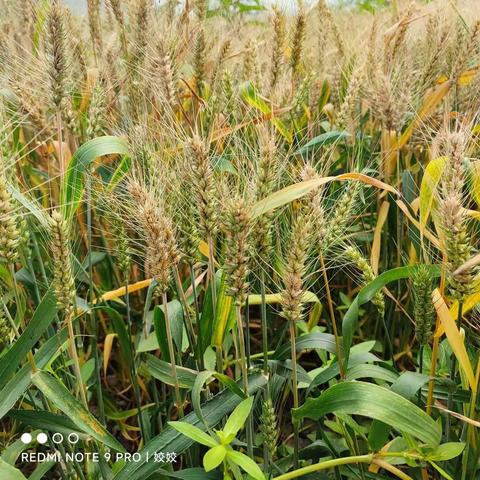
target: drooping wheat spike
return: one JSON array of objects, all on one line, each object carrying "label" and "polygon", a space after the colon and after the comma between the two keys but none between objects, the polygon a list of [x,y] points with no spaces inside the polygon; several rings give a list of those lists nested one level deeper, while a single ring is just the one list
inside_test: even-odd
[{"label": "drooping wheat spike", "polygon": [[474,24],[471,30],[470,35],[466,35],[463,23],[459,23],[459,37],[456,42],[457,48],[455,52],[451,69],[450,78],[453,84],[457,83],[461,75],[467,67],[470,58],[474,58],[479,53],[480,49],[479,43],[480,39],[480,19],[474,23]]},{"label": "drooping wheat spike", "polygon": [[[262,142],[260,149],[256,180],[256,193],[255,197],[257,201],[262,200],[272,193],[274,189],[278,171],[277,150],[274,137],[268,134]],[[267,212],[260,216],[255,220],[254,227],[253,240],[255,244],[254,252],[256,257],[268,263],[272,252],[272,232],[273,212]]]},{"label": "drooping wheat spike", "polygon": [[311,90],[312,82],[314,78],[314,74],[310,73],[304,76],[304,77],[296,89],[292,103],[292,111],[296,116],[301,117],[305,112],[305,108],[309,103],[309,98]]},{"label": "drooping wheat spike", "polygon": [[240,198],[232,201],[227,212],[226,225],[226,243],[225,264],[224,269],[227,285],[227,295],[232,296],[236,305],[241,307],[245,300],[249,285],[248,281],[250,249],[249,239],[250,235],[251,225],[248,213],[248,208],[244,199]]},{"label": "drooping wheat spike", "polygon": [[465,179],[463,163],[467,141],[465,132],[460,131],[445,134],[444,143],[446,156],[448,160],[443,173],[439,206],[439,216],[444,234],[445,247],[448,259],[448,278],[452,295],[462,301],[471,292],[475,285],[476,271],[472,268],[464,269],[458,274],[453,273],[472,256],[473,251],[467,226],[466,212],[463,206],[463,190]]},{"label": "drooping wheat spike", "polygon": [[105,127],[106,94],[101,82],[99,80],[93,87],[88,111],[86,133],[87,139],[91,139],[102,134]]},{"label": "drooping wheat spike", "polygon": [[109,9],[112,13],[118,25],[120,32],[120,36],[122,51],[125,57],[127,54],[127,50],[126,29],[125,18],[123,10],[121,4],[120,0],[106,0],[106,4]]},{"label": "drooping wheat spike", "polygon": [[67,222],[59,211],[55,210],[51,213],[50,224],[50,249],[52,254],[53,266],[53,280],[52,284],[56,297],[58,307],[64,311],[67,317],[73,313],[75,298],[75,284],[71,262],[70,229]]},{"label": "drooping wheat spike", "polygon": [[282,68],[285,43],[285,17],[278,7],[273,7],[273,14],[272,22],[273,26],[273,32],[271,64],[270,82],[270,86],[273,90],[277,84],[280,77]]},{"label": "drooping wheat spike", "polygon": [[176,102],[176,89],[175,76],[174,69],[170,53],[168,51],[164,51],[164,47],[160,48],[158,65],[161,79],[161,88],[164,98],[166,104],[172,109]]},{"label": "drooping wheat spike", "polygon": [[195,84],[196,90],[199,96],[202,96],[203,86],[206,76],[205,66],[206,62],[206,47],[207,49],[204,26],[199,28],[196,37],[193,52],[194,56],[193,60],[194,74]]},{"label": "drooping wheat spike", "polygon": [[[301,212],[294,221],[291,233],[289,245],[282,277],[283,281],[283,289],[281,293],[281,315],[289,321],[291,352],[293,405],[294,409],[299,407],[298,379],[297,374],[296,323],[302,319],[304,303],[305,279],[307,272],[308,251],[311,241],[310,237],[312,226],[309,218]],[[293,419],[294,439],[294,445],[293,462],[295,469],[298,465],[299,441],[299,423]]]},{"label": "drooping wheat spike", "polygon": [[128,190],[131,195],[133,203],[133,214],[142,231],[145,244],[145,274],[147,278],[152,278],[156,280],[157,284],[155,291],[155,295],[161,295],[167,292],[171,278],[171,271],[174,266],[178,264],[180,258],[173,223],[160,206],[151,192],[147,190],[141,185],[133,181],[128,184]]},{"label": "drooping wheat spike", "polygon": [[323,231],[317,234],[319,251],[324,255],[330,248],[339,243],[344,235],[348,224],[351,220],[351,217],[360,192],[360,186],[359,182],[351,182],[336,204],[331,216],[327,222]]},{"label": "drooping wheat spike", "polygon": [[262,409],[260,429],[263,439],[264,445],[265,445],[271,459],[273,460],[276,454],[278,443],[278,424],[276,412],[272,402],[270,398],[267,398],[262,404]]},{"label": "drooping wheat spike", "polygon": [[216,85],[218,81],[218,79],[222,72],[223,67],[231,48],[231,43],[232,43],[230,39],[226,39],[222,44],[213,70],[211,81],[212,90],[215,90]]},{"label": "drooping wheat spike", "polygon": [[180,188],[182,192],[182,208],[179,209],[177,221],[179,228],[179,245],[181,253],[186,262],[193,266],[199,255],[198,248],[201,240],[198,227],[199,213],[196,207],[196,196],[195,185],[192,176],[192,172],[185,167],[181,173],[181,179]]},{"label": "drooping wheat spike", "polygon": [[205,143],[199,136],[195,135],[188,143],[191,159],[192,176],[195,186],[200,227],[202,233],[205,237],[212,236],[216,233],[218,226],[217,209],[216,194],[215,196],[216,188],[214,183],[213,170],[210,161],[207,147]]},{"label": "drooping wheat spike", "polygon": [[306,215],[299,214],[292,228],[290,246],[289,250],[287,253],[283,275],[283,282],[284,286],[281,294],[282,316],[288,320],[294,322],[301,321],[304,303],[303,300],[305,278],[307,271],[307,265],[308,251],[310,244],[310,238],[312,230],[312,226],[310,221]]},{"label": "drooping wheat spike", "polygon": [[290,66],[292,73],[292,83],[297,78],[301,66],[306,33],[306,15],[303,3],[300,3],[298,13],[295,20],[294,32],[292,38],[290,62]]},{"label": "drooping wheat spike", "polygon": [[3,296],[3,292],[4,291],[0,290],[0,346],[7,344],[12,333],[12,329],[8,321],[4,310],[5,306],[2,298]]},{"label": "drooping wheat spike", "polygon": [[116,21],[117,21],[122,30],[125,28],[125,19],[120,0],[106,0],[106,4],[111,10],[112,11]]},{"label": "drooping wheat spike", "polygon": [[[349,261],[353,263],[360,272],[362,276],[362,282],[365,286],[375,279],[375,275],[371,266],[367,259],[366,259],[356,247],[350,246],[345,249],[345,256]],[[383,317],[385,312],[385,301],[383,293],[380,291],[376,292],[371,301],[376,307],[381,317]]]},{"label": "drooping wheat spike", "polygon": [[435,309],[431,299],[432,292],[434,288],[433,280],[431,275],[427,268],[422,266],[417,269],[413,278],[414,311],[415,329],[415,335],[419,344],[423,346],[428,344],[432,336],[432,328],[436,319]]},{"label": "drooping wheat spike", "polygon": [[194,9],[196,18],[198,22],[202,22],[206,19],[207,15],[208,7],[208,0],[195,0],[194,5]]},{"label": "drooping wheat spike", "polygon": [[87,0],[88,16],[88,20],[93,49],[96,55],[97,50],[101,54],[102,48],[102,42],[101,21],[100,14],[101,0]]},{"label": "drooping wheat spike", "polygon": [[234,84],[234,80],[232,74],[229,70],[226,70],[222,77],[222,96],[223,110],[229,125],[233,125],[236,123],[237,113],[237,99]]},{"label": "drooping wheat spike", "polygon": [[346,55],[346,47],[342,36],[340,32],[330,9],[326,4],[325,0],[319,0],[318,5],[318,13],[320,21],[325,23],[327,29],[333,36],[334,41],[340,57],[343,59]]},{"label": "drooping wheat spike", "polygon": [[124,279],[128,279],[131,263],[131,250],[129,244],[129,238],[124,223],[117,213],[111,214],[112,229],[112,236],[114,240],[115,248],[115,254],[119,270],[122,274]]},{"label": "drooping wheat spike", "polygon": [[135,3],[134,34],[134,56],[137,63],[137,67],[141,65],[144,60],[149,39],[151,20],[151,0],[137,0]]},{"label": "drooping wheat spike", "polygon": [[342,103],[339,110],[336,120],[337,125],[342,129],[351,130],[355,122],[357,104],[362,82],[362,71],[356,69],[352,74]]},{"label": "drooping wheat spike", "polygon": [[10,264],[15,262],[18,257],[18,249],[20,241],[20,231],[19,231],[12,197],[8,189],[8,185],[3,172],[0,175],[0,258]]},{"label": "drooping wheat spike", "polygon": [[69,64],[67,55],[66,38],[66,34],[63,11],[61,6],[59,0],[52,0],[51,6],[46,19],[46,50],[47,70],[49,81],[49,87],[50,101],[52,106],[55,111],[60,111],[62,103],[67,96],[68,80],[68,70]]},{"label": "drooping wheat spike", "polygon": [[402,18],[394,36],[390,42],[386,42],[384,54],[385,56],[385,65],[389,70],[394,65],[396,65],[404,52],[407,34],[410,21],[415,12],[415,5],[410,2]]}]

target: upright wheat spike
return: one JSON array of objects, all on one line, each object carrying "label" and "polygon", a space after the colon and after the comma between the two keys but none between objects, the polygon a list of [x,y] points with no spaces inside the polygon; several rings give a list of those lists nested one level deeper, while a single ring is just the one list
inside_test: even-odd
[{"label": "upright wheat spike", "polygon": [[53,0],[52,4],[47,16],[46,23],[46,41],[47,63],[47,70],[49,78],[50,96],[52,107],[56,115],[60,175],[63,177],[65,170],[65,161],[63,153],[63,140],[61,112],[67,97],[67,91],[69,78],[67,72],[69,64],[67,59],[66,36],[64,21],[63,11],[58,0]]},{"label": "upright wheat spike", "polygon": [[4,260],[8,263],[14,263],[18,257],[18,248],[20,240],[20,233],[18,229],[17,220],[13,204],[12,197],[8,189],[8,185],[3,172],[0,175],[0,259]]},{"label": "upright wheat spike", "polygon": [[420,345],[425,346],[430,342],[432,335],[432,328],[435,322],[435,309],[430,297],[434,288],[432,277],[427,268],[421,265],[417,270],[413,278],[414,311],[415,329],[415,335]]},{"label": "upright wheat spike", "polygon": [[[282,316],[288,320],[290,327],[292,374],[293,408],[299,408],[298,382],[297,377],[296,328],[296,324],[302,317],[304,303],[303,299],[304,291],[304,283],[307,270],[308,249],[310,244],[310,237],[312,225],[306,216],[300,214],[297,218],[292,228],[291,237],[289,244],[290,248],[286,260],[283,275],[283,281],[284,287],[281,294]],[[293,423],[294,429],[294,465],[296,469],[298,464],[299,440],[299,426],[295,419]]]},{"label": "upright wheat spike", "polygon": [[463,204],[463,190],[465,179],[463,161],[467,144],[466,132],[460,131],[445,134],[443,141],[446,155],[448,159],[443,173],[441,187],[441,198],[439,204],[439,216],[444,234],[445,247],[448,258],[448,278],[452,294],[461,301],[472,292],[475,285],[476,271],[472,268],[463,270],[458,275],[454,272],[472,256],[473,251],[467,227],[467,219]]},{"label": "upright wheat spike", "polygon": [[290,66],[292,73],[292,86],[296,83],[300,67],[301,67],[302,58],[306,33],[306,15],[303,2],[300,2],[299,9],[295,22],[294,30],[292,38],[290,62]]},{"label": "upright wheat spike", "polygon": [[280,77],[283,58],[285,39],[285,17],[278,7],[273,7],[273,17],[272,21],[273,25],[272,55],[271,60],[271,72],[270,87],[274,89]]},{"label": "upright wheat spike", "polygon": [[101,25],[100,12],[101,0],[87,0],[88,14],[89,26],[93,49],[95,57],[97,57],[97,52],[101,53],[102,49],[102,38]]},{"label": "upright wheat spike", "polygon": [[72,256],[70,244],[70,228],[63,216],[58,210],[54,210],[51,215],[50,220],[50,246],[53,262],[53,279],[52,286],[56,297],[58,308],[63,312],[69,335],[69,349],[72,360],[79,385],[80,392],[85,408],[88,404],[85,389],[82,379],[80,365],[75,340],[75,335],[73,325],[73,320],[75,305],[76,290],[71,261]]}]

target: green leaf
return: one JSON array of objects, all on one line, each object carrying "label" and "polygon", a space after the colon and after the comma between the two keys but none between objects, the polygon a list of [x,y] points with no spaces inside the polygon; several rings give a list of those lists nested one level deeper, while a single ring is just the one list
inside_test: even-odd
[{"label": "green leaf", "polygon": [[54,461],[47,461],[49,462],[40,463],[38,466],[32,473],[29,477],[28,480],[41,480],[47,478],[49,478],[45,475],[58,463]]},{"label": "green leaf", "polygon": [[266,99],[260,95],[251,82],[247,82],[241,86],[241,95],[244,101],[264,115],[268,115],[273,117],[271,121],[279,132],[285,139],[288,143],[292,143],[292,134],[280,119],[272,116],[272,111],[267,99]]},{"label": "green leaf", "polygon": [[[148,458],[152,458],[153,452],[164,451],[173,451],[179,454],[185,451],[192,444],[192,440],[178,432],[169,426],[158,435],[146,444],[139,452],[141,457],[139,461],[126,464],[115,476],[113,480],[144,480],[157,471],[158,465],[148,460]],[[203,416],[208,424],[213,427],[219,422],[240,403],[240,398],[234,393],[228,390],[225,390],[206,402],[202,407]],[[252,395],[266,384],[266,378],[261,374],[256,374],[249,377],[249,394]],[[206,429],[205,425],[197,416],[194,411],[185,416],[182,423],[188,423],[196,426],[202,430]]]},{"label": "green leaf", "polygon": [[0,459],[0,478],[3,480],[26,480],[26,478],[19,470]]},{"label": "green leaf", "polygon": [[10,377],[24,360],[51,323],[55,317],[57,310],[56,301],[52,292],[48,292],[36,309],[32,318],[18,340],[11,347],[2,358],[0,365],[0,388],[5,386]]},{"label": "green leaf", "polygon": [[388,389],[373,384],[361,382],[344,382],[331,386],[319,397],[314,399],[309,398],[302,407],[293,410],[293,418],[300,419],[305,417],[317,419],[329,413],[340,413],[363,416],[381,421],[401,432],[405,432],[422,441],[432,446],[439,445],[441,438],[441,427],[430,417],[426,413],[411,402]]},{"label": "green leaf", "polygon": [[[400,395],[408,400],[412,399],[417,392],[424,384],[428,382],[429,377],[415,372],[409,372],[408,371],[400,375],[390,387],[391,391]],[[388,425],[375,419],[370,428],[368,438],[369,444],[373,450],[380,450],[385,444],[387,442],[390,429]]]},{"label": "green leaf", "polygon": [[450,442],[438,446],[433,452],[428,453],[426,457],[428,461],[447,461],[457,457],[462,453],[465,447],[465,443],[461,442]]},{"label": "green leaf", "polygon": [[124,451],[123,447],[104,427],[91,413],[86,410],[83,406],[69,391],[61,382],[51,375],[44,371],[38,371],[32,375],[32,383],[60,410],[71,419],[78,428],[99,441],[117,451]]},{"label": "green leaf", "polygon": [[312,139],[298,150],[295,154],[304,154],[309,153],[320,147],[342,140],[348,137],[350,135],[344,131],[330,131],[322,134]]},{"label": "green leaf", "polygon": [[42,410],[14,410],[9,413],[9,417],[18,421],[25,425],[27,425],[36,429],[49,431],[53,433],[58,432],[67,435],[72,432],[76,433],[80,436],[86,436],[75,424],[72,420],[62,415],[55,414],[51,412]]},{"label": "green leaf", "polygon": [[223,429],[225,437],[230,437],[234,438],[238,432],[244,425],[249,415],[253,405],[254,397],[250,397],[242,401],[238,406],[237,406],[229,417]]},{"label": "green leaf", "polygon": [[[30,384],[31,380],[31,366],[28,362],[12,377],[0,391],[0,418],[6,415],[15,404],[18,399],[23,395]],[[53,356],[59,352],[59,345],[62,345],[68,337],[66,327],[53,337],[47,340],[39,349],[34,356],[35,362],[37,368],[44,368]]]},{"label": "green leaf", "polygon": [[223,462],[227,452],[225,445],[217,445],[207,451],[203,458],[203,465],[206,472],[208,472],[214,469]]},{"label": "green leaf", "polygon": [[195,426],[185,422],[177,421],[172,421],[167,423],[173,428],[194,441],[203,445],[211,447],[217,446],[219,444],[212,437],[201,430]]},{"label": "green leaf", "polygon": [[239,466],[245,471],[252,477],[256,480],[265,480],[265,476],[257,464],[249,457],[242,453],[230,449],[227,453],[227,457],[232,461]]},{"label": "green leaf", "polygon": [[[147,354],[146,357],[145,367],[152,376],[165,383],[174,386],[175,384],[172,374],[172,369],[171,364],[159,359],[151,354]],[[184,388],[189,389],[193,388],[196,379],[199,372],[195,370],[184,367],[177,366],[176,368],[177,378],[180,388]]]},{"label": "green leaf", "polygon": [[[408,266],[395,268],[383,273],[377,277],[371,282],[362,288],[351,304],[344,317],[342,323],[342,330],[344,357],[347,364],[350,350],[353,341],[353,337],[358,324],[359,310],[361,306],[371,300],[377,292],[389,283],[406,278],[410,278],[420,266]],[[425,265],[424,267],[428,269],[433,278],[440,276],[441,269],[439,265]]]},{"label": "green leaf", "polygon": [[[296,351],[300,352],[307,349],[322,349],[334,354],[336,353],[335,335],[319,332],[314,332],[300,336],[296,341]],[[275,359],[287,359],[291,354],[291,348],[290,343],[287,343],[278,348],[273,357]]]},{"label": "green leaf", "polygon": [[367,378],[378,379],[387,381],[391,383],[395,381],[398,377],[397,373],[382,367],[376,365],[366,364],[360,364],[353,367],[348,370],[346,374],[346,380],[356,380],[362,378]]},{"label": "green leaf", "polygon": [[62,207],[62,213],[67,220],[71,220],[81,201],[84,188],[84,175],[87,174],[96,158],[106,155],[116,154],[120,154],[124,155],[128,153],[128,146],[125,140],[121,138],[113,136],[102,136],[88,141],[76,150],[69,163],[65,176],[62,181],[60,189],[60,203]]}]

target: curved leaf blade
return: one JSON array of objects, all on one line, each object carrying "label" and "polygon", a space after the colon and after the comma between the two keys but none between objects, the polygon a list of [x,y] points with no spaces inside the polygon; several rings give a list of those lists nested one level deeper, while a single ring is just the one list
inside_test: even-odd
[{"label": "curved leaf blade", "polygon": [[339,413],[363,416],[381,421],[389,425],[398,431],[405,432],[431,446],[436,446],[440,444],[442,432],[439,425],[421,409],[403,397],[383,387],[374,384],[353,381],[355,382],[345,382],[334,385],[328,389],[319,397],[315,399],[309,398],[303,406],[293,411],[294,418],[300,419],[305,417],[317,419],[328,413]]}]

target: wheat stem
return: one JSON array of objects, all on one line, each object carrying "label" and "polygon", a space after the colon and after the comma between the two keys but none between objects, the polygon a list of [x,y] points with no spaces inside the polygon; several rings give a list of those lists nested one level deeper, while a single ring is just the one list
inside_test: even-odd
[{"label": "wheat stem", "polygon": [[168,303],[167,296],[166,292],[162,292],[162,301],[164,314],[166,333],[170,359],[171,365],[171,373],[173,377],[177,409],[178,409],[179,418],[183,418],[184,415],[183,404],[181,397],[179,384],[177,374],[175,355],[171,326],[168,311]]}]

